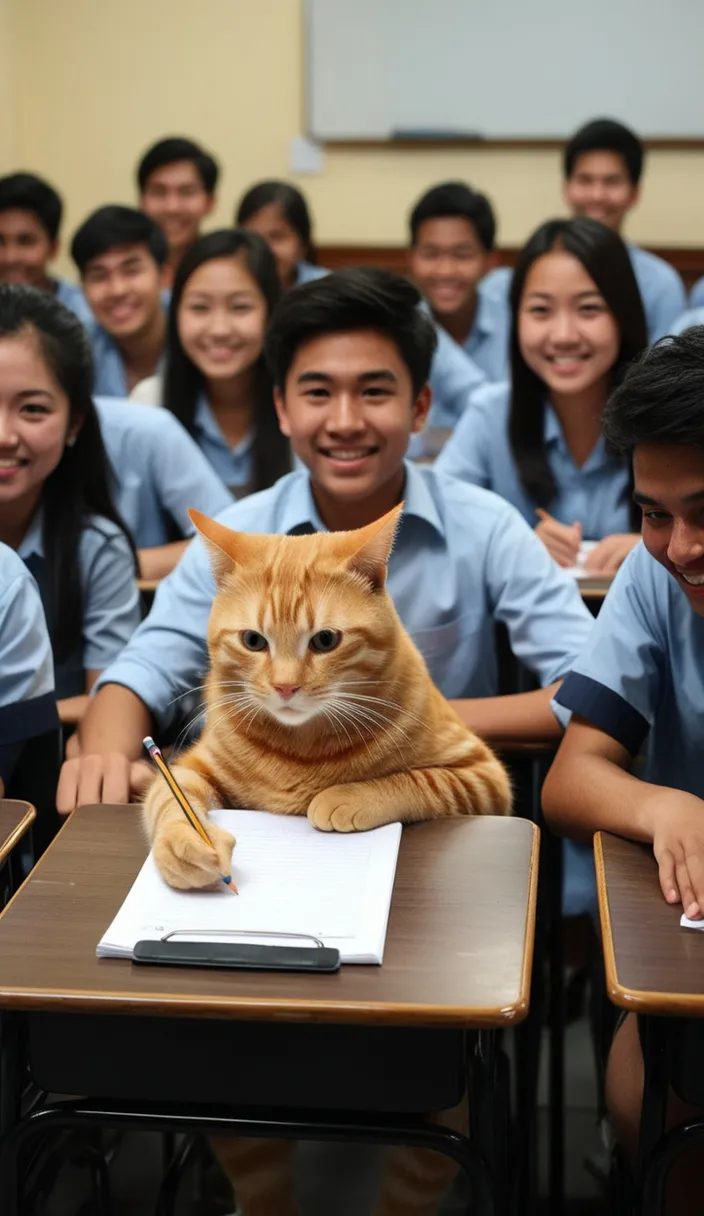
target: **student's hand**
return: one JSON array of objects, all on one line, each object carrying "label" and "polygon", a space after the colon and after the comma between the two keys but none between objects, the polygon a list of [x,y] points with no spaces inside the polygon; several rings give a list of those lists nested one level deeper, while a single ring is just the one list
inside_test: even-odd
[{"label": "student's hand", "polygon": [[57,791],[57,809],[62,816],[68,814],[81,805],[103,803],[128,803],[137,799],[144,791],[154,776],[153,768],[145,761],[130,761],[123,753],[82,755],[65,761],[61,770]]},{"label": "student's hand", "polygon": [[540,521],[534,531],[544,544],[553,558],[562,567],[569,568],[576,564],[582,537],[582,527],[578,521],[570,525],[565,525],[551,518]]},{"label": "student's hand", "polygon": [[591,574],[614,574],[640,539],[640,535],[636,533],[627,533],[625,534],[613,534],[606,537],[596,545],[594,549],[588,554],[584,563],[584,569]]},{"label": "student's hand", "polygon": [[691,919],[701,919],[704,914],[704,801],[685,792],[673,790],[661,792],[654,803],[653,816],[653,852],[658,863],[661,888],[668,903],[681,902],[685,913]]}]

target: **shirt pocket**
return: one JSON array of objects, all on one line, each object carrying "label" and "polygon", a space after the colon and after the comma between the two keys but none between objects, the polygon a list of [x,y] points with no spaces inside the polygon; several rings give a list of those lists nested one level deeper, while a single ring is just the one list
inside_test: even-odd
[{"label": "shirt pocket", "polygon": [[410,636],[423,656],[435,685],[448,698],[489,695],[495,692],[495,650],[493,638],[493,624],[481,606],[475,606],[446,623],[430,628],[409,630]]}]

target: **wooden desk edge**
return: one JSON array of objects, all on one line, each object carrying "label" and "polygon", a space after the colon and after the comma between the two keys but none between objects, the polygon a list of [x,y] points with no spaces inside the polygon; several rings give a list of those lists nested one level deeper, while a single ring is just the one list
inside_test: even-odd
[{"label": "wooden desk edge", "polygon": [[[18,824],[0,844],[0,866],[4,863],[16,845],[27,832],[36,817],[36,810],[31,804],[17,800],[17,807],[24,806],[26,811]],[[11,803],[16,800],[5,800],[6,804]]]},{"label": "wooden desk edge", "polygon": [[602,935],[602,942],[605,970],[607,997],[617,1007],[636,1013],[669,1016],[702,1016],[704,1012],[704,994],[700,997],[684,993],[670,993],[627,988],[618,981],[614,943],[611,928],[602,839],[605,833],[597,832],[594,837],[594,852],[599,912]]},{"label": "wooden desk edge", "polygon": [[536,824],[526,820],[531,824],[532,838],[527,899],[527,911],[522,971],[522,987],[511,1024],[517,1024],[527,1017],[529,1010],[533,960],[536,930],[537,899],[538,889],[540,845],[540,832]]}]

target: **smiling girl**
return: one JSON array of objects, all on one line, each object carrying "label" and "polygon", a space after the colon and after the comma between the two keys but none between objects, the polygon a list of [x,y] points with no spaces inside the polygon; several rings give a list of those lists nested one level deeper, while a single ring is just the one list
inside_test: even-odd
[{"label": "smiling girl", "polygon": [[91,395],[93,369],[89,346],[82,325],[71,312],[45,293],[19,286],[0,285],[0,540],[17,551],[36,579],[49,626],[55,665],[56,687],[64,721],[76,720],[85,704],[85,695],[103,670],[119,653],[140,620],[134,551],[110,497],[106,457]]},{"label": "smiling girl", "polygon": [[511,383],[480,388],[437,462],[440,470],[493,490],[516,505],[560,565],[570,567],[576,562],[582,538],[599,541],[586,560],[593,572],[613,573],[638,540],[638,516],[631,498],[631,477],[626,463],[608,454],[602,434],[602,417],[608,396],[629,363],[648,344],[643,308],[626,247],[618,235],[593,219],[552,220],[538,228],[521,253],[512,281]]},{"label": "smiling girl", "polygon": [[263,344],[268,318],[281,293],[275,263],[266,242],[256,234],[235,230],[219,230],[198,240],[183,258],[175,279],[168,324],[165,376],[142,381],[131,394],[135,400],[167,406],[190,432],[227,487],[238,497],[255,490],[265,489],[291,468],[288,444],[279,430],[273,403],[272,386],[263,355]]},{"label": "smiling girl", "polygon": [[315,264],[311,219],[307,204],[301,192],[287,182],[271,180],[258,183],[250,188],[241,199],[236,212],[235,223],[263,237],[267,242],[275,258],[282,286],[285,290],[325,275],[327,271]]}]

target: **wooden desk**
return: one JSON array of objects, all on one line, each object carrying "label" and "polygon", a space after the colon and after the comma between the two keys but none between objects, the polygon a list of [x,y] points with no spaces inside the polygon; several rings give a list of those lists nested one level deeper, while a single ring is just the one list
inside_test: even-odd
[{"label": "wooden desk", "polygon": [[597,833],[594,842],[598,893],[608,996],[616,1006],[640,1013],[704,1018],[704,932],[680,928],[681,906],[667,905],[662,894],[651,848],[605,833]]},{"label": "wooden desk", "polygon": [[0,867],[4,864],[13,849],[27,832],[36,817],[35,808],[28,803],[17,800],[5,799],[0,801]]},{"label": "wooden desk", "polygon": [[226,972],[137,967],[124,960],[97,960],[94,948],[119,908],[146,854],[134,808],[98,806],[80,808],[44,854],[21,892],[0,917],[0,1008],[125,1013],[182,1017],[282,1019],[371,1024],[473,1027],[496,1027],[520,1021],[527,1015],[537,888],[538,831],[526,820],[491,817],[445,820],[416,825],[403,832],[383,967],[347,966],[334,976]]},{"label": "wooden desk", "polygon": [[602,576],[600,577],[591,577],[578,580],[578,585],[583,599],[589,605],[593,604],[598,606],[603,601],[613,581],[613,576]]}]

